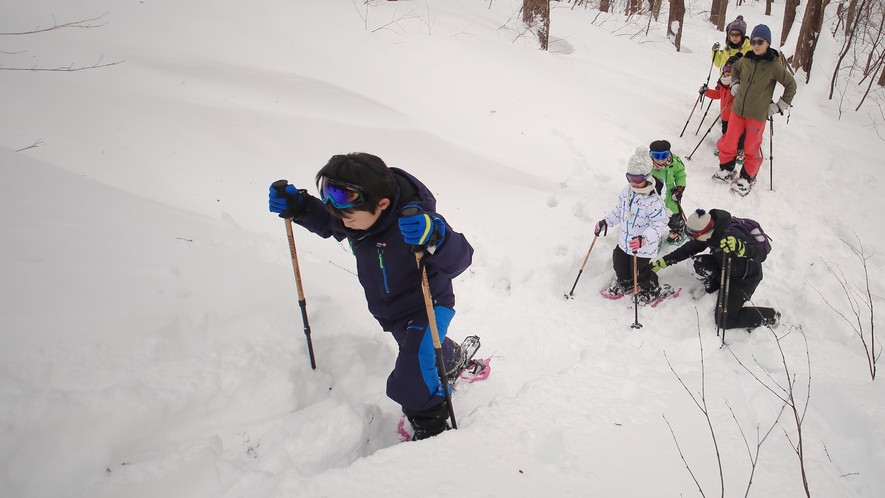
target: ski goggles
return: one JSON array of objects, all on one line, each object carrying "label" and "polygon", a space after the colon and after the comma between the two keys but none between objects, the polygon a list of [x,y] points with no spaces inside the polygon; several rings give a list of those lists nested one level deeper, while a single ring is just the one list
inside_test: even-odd
[{"label": "ski goggles", "polygon": [[366,201],[366,194],[363,188],[357,185],[341,182],[321,175],[317,182],[317,186],[321,201],[325,204],[331,203],[336,209],[347,209],[360,206]]},{"label": "ski goggles", "polygon": [[635,184],[639,184],[642,183],[647,180],[647,178],[651,175],[635,175],[627,173],[626,177],[629,183]]},{"label": "ski goggles", "polygon": [[650,151],[650,156],[653,160],[657,161],[661,161],[669,159],[672,153],[668,150],[666,151]]}]

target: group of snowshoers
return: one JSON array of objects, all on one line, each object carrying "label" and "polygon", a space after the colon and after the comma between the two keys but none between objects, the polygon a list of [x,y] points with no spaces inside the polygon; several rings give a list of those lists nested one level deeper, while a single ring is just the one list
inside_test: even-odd
[{"label": "group of snowshoers", "polygon": [[[421,181],[401,169],[388,167],[381,158],[364,152],[333,156],[315,176],[318,197],[283,181],[270,186],[269,210],[324,238],[347,241],[355,257],[359,281],[364,290],[369,311],[398,344],[399,352],[387,382],[387,395],[400,405],[412,428],[411,439],[420,440],[439,434],[450,427],[446,385],[464,366],[466,352],[446,335],[455,311],[452,281],[472,263],[473,247],[437,212],[435,197]],[[616,278],[606,292],[611,298],[635,291],[638,304],[654,303],[670,290],[658,282],[657,272],[689,258],[705,293],[716,293],[722,285],[722,268],[728,268],[730,288],[726,303],[716,307],[715,320],[727,329],[777,325],[780,313],[770,308],[744,306],[762,279],[762,262],[771,246],[754,221],[749,225],[722,209],[698,210],[686,216],[680,205],[686,188],[685,166],[666,140],[656,140],[647,147],[639,147],[627,163],[627,184],[620,193],[616,206],[594,227],[596,236],[619,224],[618,244],[612,255]],[[758,25],[747,38],[746,24],[740,16],[728,25],[726,46],[713,45],[713,63],[722,73],[714,88],[701,87],[700,94],[721,101],[722,135],[717,144],[720,167],[713,178],[730,183],[736,192],[746,195],[754,185],[762,159],[760,147],[767,118],[788,109],[797,89],[794,79],[778,60],[778,52],[770,48],[771,36],[768,26]],[[423,275],[432,297],[432,313],[421,295]],[[784,93],[777,103],[770,102],[777,82],[784,86]],[[661,244],[679,247],[660,258]],[[437,358],[440,349],[446,369],[438,369]]]}]

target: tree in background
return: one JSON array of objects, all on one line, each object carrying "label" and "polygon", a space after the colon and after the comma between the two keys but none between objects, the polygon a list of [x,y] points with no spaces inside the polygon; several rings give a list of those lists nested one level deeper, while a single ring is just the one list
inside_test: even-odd
[{"label": "tree in background", "polygon": [[[680,51],[684,20],[685,8],[684,0],[670,0],[669,19],[668,17],[667,33],[668,37],[674,44],[677,51]],[[673,32],[674,25],[677,27],[677,31]]]},{"label": "tree in background", "polygon": [[548,50],[550,19],[549,0],[523,0],[522,13],[523,11],[522,21],[530,28],[536,28],[541,50]]},{"label": "tree in background", "polygon": [[799,36],[792,64],[794,69],[802,68],[806,75],[806,83],[809,81],[812,67],[814,52],[816,48],[823,22],[823,12],[826,0],[809,0],[807,3],[802,24],[800,29]]},{"label": "tree in background", "polygon": [[726,20],[726,13],[728,4],[728,0],[712,0],[710,15],[710,22],[716,26],[719,31],[724,31]]},{"label": "tree in background", "polygon": [[[783,46],[790,33],[792,26],[795,22],[796,12],[800,2],[799,0],[786,0],[783,23],[781,33],[780,46]],[[771,15],[768,8],[765,15]]]}]

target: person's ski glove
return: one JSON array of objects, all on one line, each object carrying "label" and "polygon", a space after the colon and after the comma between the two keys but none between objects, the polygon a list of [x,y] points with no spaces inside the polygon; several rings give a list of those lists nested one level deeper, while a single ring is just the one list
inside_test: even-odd
[{"label": "person's ski glove", "polygon": [[705,84],[703,84],[699,89],[699,94],[704,95],[706,92],[708,88],[709,87]]},{"label": "person's ski glove", "polygon": [[303,189],[298,189],[293,185],[287,183],[286,180],[279,180],[271,185],[269,192],[269,209],[271,212],[278,213],[281,218],[292,218],[297,219],[306,212],[308,204],[306,202],[307,192]]},{"label": "person's ski glove", "polygon": [[635,236],[630,240],[628,244],[631,250],[636,251],[640,248],[645,245],[645,239],[641,236]]},{"label": "person's ski glove", "polygon": [[651,267],[653,272],[657,273],[658,271],[667,267],[668,265],[664,258],[659,258],[651,263]]},{"label": "person's ski glove", "polygon": [[733,236],[728,236],[723,238],[720,242],[720,248],[727,254],[732,254],[737,257],[743,257],[746,251],[745,245],[742,241],[738,239]]},{"label": "person's ski glove", "polygon": [[719,50],[721,46],[719,42],[715,42],[712,46],[711,50],[714,52],[718,51]]},{"label": "person's ski glove", "polygon": [[413,246],[420,246],[427,247],[431,254],[443,243],[446,233],[446,226],[442,219],[436,216],[432,216],[416,205],[408,205],[401,210],[400,217],[398,221],[399,227],[405,242]]},{"label": "person's ski glove", "polygon": [[778,103],[770,103],[768,111],[769,118],[775,114],[783,114],[783,111],[789,109],[790,105],[786,103],[783,99],[779,99]]},{"label": "person's ski glove", "polygon": [[604,219],[599,221],[596,225],[594,229],[594,235],[599,236],[601,232],[603,236],[607,235],[607,224],[605,220]]},{"label": "person's ski glove", "polygon": [[677,202],[681,202],[685,188],[685,186],[675,186],[672,192],[672,196],[673,200]]},{"label": "person's ski glove", "polygon": [[733,82],[730,89],[732,97],[737,95],[740,83],[738,82]]}]

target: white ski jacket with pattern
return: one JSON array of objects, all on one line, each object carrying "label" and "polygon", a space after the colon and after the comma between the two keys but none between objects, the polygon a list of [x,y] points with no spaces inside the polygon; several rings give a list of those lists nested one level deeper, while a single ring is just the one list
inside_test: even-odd
[{"label": "white ski jacket with pattern", "polygon": [[620,225],[618,246],[626,253],[632,256],[633,252],[629,247],[629,241],[636,236],[642,236],[646,243],[636,251],[637,257],[648,258],[657,258],[659,243],[667,231],[670,214],[659,195],[654,192],[653,182],[650,188],[646,187],[637,191],[627,184],[619,195],[617,206],[604,217],[609,228]]}]

